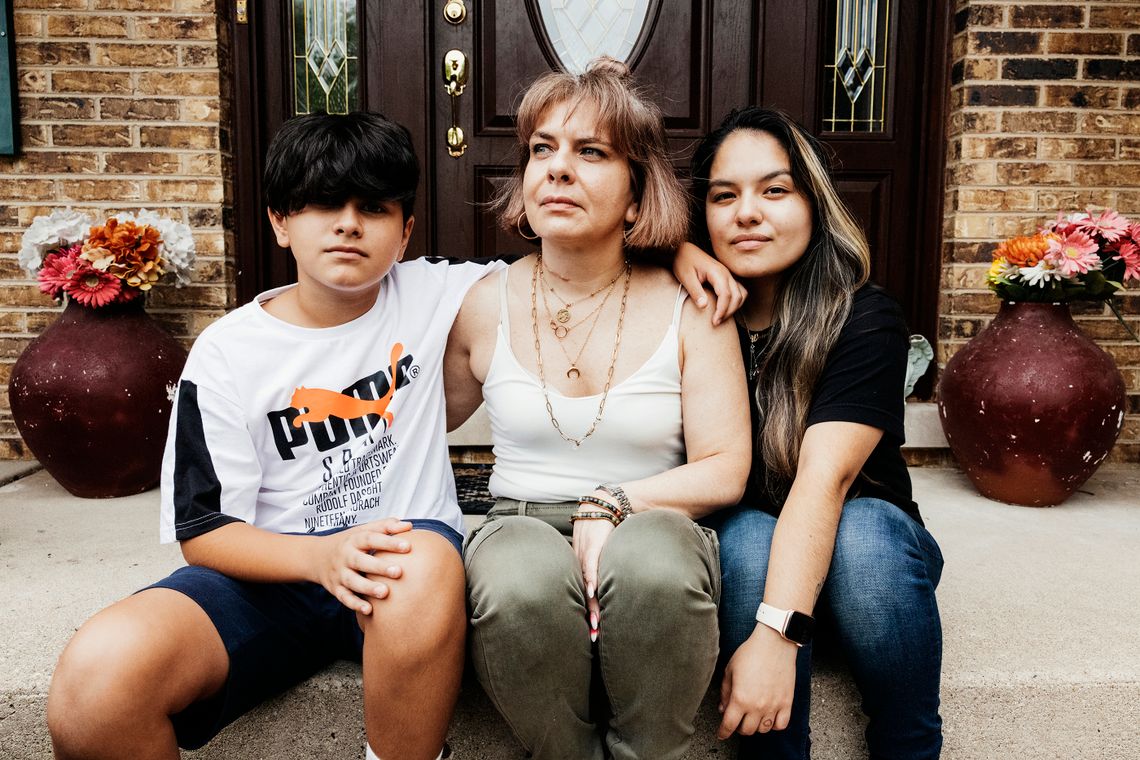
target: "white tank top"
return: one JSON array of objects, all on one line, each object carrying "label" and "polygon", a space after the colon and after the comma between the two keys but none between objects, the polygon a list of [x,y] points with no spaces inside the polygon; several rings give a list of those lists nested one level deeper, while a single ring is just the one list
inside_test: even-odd
[{"label": "white tank top", "polygon": [[[550,421],[539,380],[521,366],[511,350],[507,294],[507,270],[502,270],[500,282],[500,316],[494,352],[482,390],[490,421],[495,462],[488,486],[492,496],[539,502],[571,501],[593,490],[599,483],[620,483],[654,475],[685,463],[681,405],[681,376],[679,364],[679,321],[686,293],[679,288],[671,323],[656,351],[631,376],[610,388],[602,418],[594,433],[577,448],[563,440]],[[596,416],[601,394],[570,398],[547,386],[555,417],[568,436],[578,438],[586,432]]]}]

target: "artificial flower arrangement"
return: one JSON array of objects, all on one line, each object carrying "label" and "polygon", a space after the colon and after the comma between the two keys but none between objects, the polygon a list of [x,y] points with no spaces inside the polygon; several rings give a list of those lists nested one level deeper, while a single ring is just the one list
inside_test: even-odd
[{"label": "artificial flower arrangement", "polygon": [[161,217],[153,211],[141,210],[136,214],[119,213],[98,224],[81,213],[69,209],[54,211],[48,216],[37,216],[22,237],[19,258],[20,265],[39,282],[40,290],[58,300],[66,296],[84,306],[93,308],[132,301],[165,279],[179,288],[188,283],[196,255],[191,229],[185,224]]},{"label": "artificial flower arrangement", "polygon": [[1111,209],[1106,209],[1097,214],[1091,210],[1069,214],[1059,213],[1056,219],[1045,225],[1034,235],[1010,238],[997,246],[987,278],[990,287],[1002,300],[1035,302],[1106,301],[1115,309],[1110,297],[1128,280],[1140,280],[1140,223],[1132,222]]}]

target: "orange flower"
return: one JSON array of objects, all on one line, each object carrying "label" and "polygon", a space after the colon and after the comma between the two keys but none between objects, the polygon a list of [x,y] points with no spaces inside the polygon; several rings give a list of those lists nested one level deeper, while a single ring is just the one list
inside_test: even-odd
[{"label": "orange flower", "polygon": [[999,244],[994,254],[994,260],[1003,258],[1011,264],[1020,267],[1034,267],[1049,249],[1049,242],[1045,235],[1039,233],[1032,236],[1014,237]]},{"label": "orange flower", "polygon": [[82,258],[92,263],[94,268],[108,272],[123,281],[127,285],[147,291],[162,274],[160,251],[161,238],[158,230],[148,225],[139,225],[131,221],[121,221],[111,218],[104,225],[92,227],[87,240],[84,244]]}]

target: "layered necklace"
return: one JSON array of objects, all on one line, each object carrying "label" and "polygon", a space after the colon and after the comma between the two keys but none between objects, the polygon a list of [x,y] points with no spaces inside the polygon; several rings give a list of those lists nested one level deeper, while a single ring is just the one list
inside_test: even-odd
[{"label": "layered necklace", "polygon": [[[618,276],[613,279],[608,286],[603,286],[606,291],[604,298],[584,317],[578,322],[572,325],[559,323],[558,318],[563,309],[553,315],[544,289],[542,292],[544,309],[552,332],[560,349],[568,362],[569,367],[566,373],[566,377],[571,380],[576,380],[580,377],[581,373],[577,366],[600,318],[603,308],[610,298],[616,286],[617,280],[621,275],[620,271]],[[563,341],[568,337],[570,332],[588,321],[590,322],[590,327],[575,356],[571,358]],[[598,289],[589,298],[598,294],[603,289]]]},{"label": "layered necklace", "polygon": [[750,328],[742,312],[737,312],[736,318],[739,325],[743,328],[748,339],[748,377],[750,381],[755,381],[758,376],[760,368],[760,361],[771,327],[756,331]]},{"label": "layered necklace", "polygon": [[[627,260],[624,269],[611,282],[578,301],[586,301],[609,287],[606,297],[585,317],[573,326],[567,327],[565,323],[571,321],[570,308],[574,302],[567,302],[551,290],[564,305],[552,315],[543,289],[543,298],[551,328],[571,368],[566,372],[568,379],[575,380],[581,375],[577,365],[602,313],[602,308],[609,299],[623,273],[625,278],[619,310],[614,344],[603,390],[596,415],[588,430],[579,438],[568,436],[562,429],[553,411],[545,378],[545,372],[542,355],[538,310],[539,280],[545,281],[541,252],[536,257],[532,276],[531,305],[532,324],[539,377],[547,412],[553,426],[562,438],[576,448],[594,433],[602,419],[616,364],[620,344],[632,273],[632,266]],[[560,341],[572,329],[588,320],[593,316],[593,322],[587,335],[573,360]],[[560,321],[559,317],[564,311],[567,317]],[[559,327],[565,328],[565,332],[560,335]]]},{"label": "layered necklace", "polygon": [[[624,271],[622,270],[608,283],[596,289],[589,294],[574,301],[569,301],[561,297],[546,279],[545,269],[540,273],[544,289],[542,294],[544,302],[547,306],[548,317],[551,315],[546,295],[546,289],[563,305],[552,316],[550,325],[557,338],[564,338],[573,327],[568,325],[572,318],[571,309],[576,302],[584,302],[589,301],[604,290],[612,290]],[[589,313],[592,314],[600,309],[600,305]],[[581,321],[588,319],[589,315]]]}]

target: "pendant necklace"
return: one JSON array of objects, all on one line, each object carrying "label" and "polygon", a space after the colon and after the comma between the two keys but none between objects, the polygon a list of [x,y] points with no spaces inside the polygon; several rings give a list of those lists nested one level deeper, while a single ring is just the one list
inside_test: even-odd
[{"label": "pendant necklace", "polygon": [[[569,380],[577,380],[581,375],[578,364],[593,333],[601,317],[602,309],[611,297],[616,285],[615,281],[599,304],[583,320],[572,326],[559,325],[551,318],[550,324],[557,339],[557,344],[565,357],[569,365],[566,375]],[[573,360],[562,341],[570,330],[590,320],[591,325]],[[548,319],[551,317],[549,305],[543,293],[544,306]]]},{"label": "pendant necklace", "polygon": [[759,345],[762,338],[764,338],[770,328],[764,330],[756,331],[751,330],[746,319],[741,312],[737,316],[738,323],[743,327],[748,338],[749,347],[748,366],[748,377],[750,381],[754,381],[758,377],[759,371],[758,352],[763,348]]},{"label": "pendant necklace", "polygon": [[[549,283],[546,279],[545,274],[545,270],[541,272],[541,277],[543,284],[555,298],[563,304],[554,314],[554,318],[559,324],[564,325],[571,320],[572,316],[570,309],[577,303],[587,301],[591,299],[607,288],[612,288],[625,272],[624,267],[610,282],[596,289],[588,295],[578,299],[569,301],[561,297]],[[543,296],[545,300],[545,290]]]},{"label": "pendant necklace", "polygon": [[611,385],[620,345],[624,320],[632,275],[632,266],[627,260],[623,272],[625,279],[619,310],[614,345],[606,375],[606,379],[596,415],[591,425],[581,437],[568,436],[562,429],[554,413],[545,378],[540,337],[537,301],[538,283],[542,275],[542,260],[540,252],[536,259],[532,275],[531,292],[531,317],[539,379],[549,419],[560,437],[576,449],[595,432],[603,416],[605,405]]},{"label": "pendant necklace", "polygon": [[[567,337],[571,331],[591,320],[596,324],[597,316],[608,301],[616,286],[616,280],[608,286],[606,294],[588,314],[575,324],[561,324],[552,312],[545,290],[542,291],[542,300],[547,319],[552,332],[560,342]],[[592,326],[590,332],[594,331]]]}]

